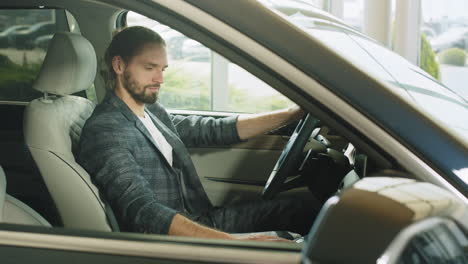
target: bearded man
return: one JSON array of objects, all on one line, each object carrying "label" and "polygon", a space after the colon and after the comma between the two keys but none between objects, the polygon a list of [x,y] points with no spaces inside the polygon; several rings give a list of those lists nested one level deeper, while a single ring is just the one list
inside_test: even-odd
[{"label": "bearded man", "polygon": [[[219,119],[195,116],[188,117],[169,114],[157,101],[159,91],[163,82],[163,72],[168,66],[165,44],[164,40],[155,32],[143,27],[128,27],[114,36],[105,54],[105,61],[108,68],[108,90],[105,98],[96,108],[86,123],[82,131],[78,161],[88,172],[111,206],[122,230],[137,232],[211,238],[236,239],[231,233],[255,232],[270,230],[286,230],[304,234],[308,231],[316,214],[315,211],[298,206],[297,202],[277,200],[271,201],[259,201],[245,205],[213,207],[199,179],[186,146],[218,144],[233,144],[261,134],[300,118],[304,113],[297,107],[264,114],[236,116]],[[253,236],[248,239],[267,240],[276,239],[268,236]]]}]

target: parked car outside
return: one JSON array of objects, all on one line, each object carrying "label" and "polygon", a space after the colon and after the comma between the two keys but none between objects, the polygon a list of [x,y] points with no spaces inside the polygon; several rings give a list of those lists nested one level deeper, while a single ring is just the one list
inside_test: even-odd
[{"label": "parked car outside", "polygon": [[442,33],[441,34],[430,39],[430,43],[433,49],[437,53],[446,49],[453,48],[458,48],[466,50],[468,47],[468,27],[453,27]]},{"label": "parked car outside", "polygon": [[10,46],[9,43],[9,39],[16,34],[17,34],[17,32],[26,30],[31,26],[27,25],[13,25],[0,32],[0,48],[6,48]]},{"label": "parked car outside", "polygon": [[436,37],[437,35],[436,31],[430,27],[428,26],[423,26],[421,29],[421,33],[422,33],[426,36],[427,40],[430,40]]},{"label": "parked car outside", "polygon": [[47,35],[43,35],[36,38],[33,42],[33,46],[36,47],[41,48],[39,49],[47,50],[48,46],[50,42],[53,37],[53,34],[49,34]]},{"label": "parked car outside", "polygon": [[34,48],[34,40],[40,36],[53,34],[56,30],[55,22],[41,22],[36,24],[35,24],[28,28],[19,31],[15,34],[9,37],[9,45],[17,48],[18,49],[30,49]]}]

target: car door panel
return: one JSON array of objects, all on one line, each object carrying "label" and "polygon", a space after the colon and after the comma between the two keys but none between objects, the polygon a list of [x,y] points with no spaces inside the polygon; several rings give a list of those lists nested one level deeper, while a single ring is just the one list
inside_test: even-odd
[{"label": "car door panel", "polygon": [[5,224],[0,224],[0,263],[64,263],[68,262],[75,263],[299,263],[301,246],[294,243],[260,243],[256,242],[248,243],[237,241],[164,236],[151,234],[132,234],[129,238],[129,233],[121,232],[107,232],[87,231],[72,229],[61,229]]},{"label": "car door panel", "polygon": [[224,146],[220,146],[200,148],[191,148],[190,150],[194,163],[196,164],[198,173],[206,177],[239,180],[247,182],[261,182],[266,180],[280,154],[283,147],[288,139],[275,135],[263,135],[238,144]]},{"label": "car door panel", "polygon": [[248,200],[252,198],[259,198],[267,179],[271,172],[281,152],[280,146],[286,141],[281,136],[271,135],[270,136],[264,135],[239,144],[222,147],[219,146],[210,148],[194,148],[190,149],[191,155],[202,183],[213,204],[218,205],[235,202],[241,200]]}]

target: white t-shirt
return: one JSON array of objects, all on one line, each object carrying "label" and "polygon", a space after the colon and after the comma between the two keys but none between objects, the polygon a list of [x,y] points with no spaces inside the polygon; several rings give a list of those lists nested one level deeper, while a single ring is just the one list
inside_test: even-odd
[{"label": "white t-shirt", "polygon": [[143,123],[150,133],[163,155],[171,166],[172,166],[173,162],[172,147],[167,141],[160,131],[157,128],[152,121],[148,114],[145,111],[145,117],[139,117],[139,118]]}]

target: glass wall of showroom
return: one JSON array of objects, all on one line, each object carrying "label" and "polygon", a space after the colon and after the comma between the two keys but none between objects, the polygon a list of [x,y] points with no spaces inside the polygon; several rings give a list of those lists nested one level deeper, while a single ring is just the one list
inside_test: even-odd
[{"label": "glass wall of showroom", "polygon": [[370,36],[401,55],[420,67],[449,88],[465,98],[468,98],[468,66],[467,62],[468,40],[468,1],[464,0],[414,0],[410,1],[404,0],[309,0],[308,2],[329,12],[340,18],[356,29]]}]

